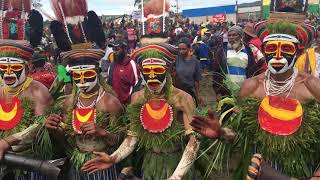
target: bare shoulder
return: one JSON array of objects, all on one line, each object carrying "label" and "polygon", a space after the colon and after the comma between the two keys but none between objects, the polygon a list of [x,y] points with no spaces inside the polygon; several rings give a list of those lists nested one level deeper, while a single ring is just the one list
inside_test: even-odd
[{"label": "bare shoulder", "polygon": [[45,104],[49,103],[49,105],[52,101],[52,98],[49,91],[47,87],[41,83],[33,80],[28,88],[29,93],[32,95],[33,100],[43,102]]},{"label": "bare shoulder", "polygon": [[187,111],[193,111],[195,107],[195,102],[192,96],[184,91],[174,87],[172,94],[172,99],[175,106],[178,110]]},{"label": "bare shoulder", "polygon": [[260,82],[264,80],[265,76],[264,74],[260,74],[260,75],[247,79],[244,81],[240,89],[239,96],[242,98],[252,96],[257,89],[258,89]]},{"label": "bare shoulder", "polygon": [[131,99],[131,103],[135,103],[136,102],[141,98],[144,96],[144,89],[140,89],[142,90],[135,92],[136,93],[132,94]]},{"label": "bare shoulder", "polygon": [[304,79],[305,79],[304,82],[306,87],[313,97],[315,99],[318,101],[320,101],[320,81],[319,79],[315,77],[304,73],[304,74],[299,75]]},{"label": "bare shoulder", "polygon": [[116,97],[111,94],[107,93],[106,92],[100,104],[99,104],[101,109],[102,107],[104,111],[107,112],[113,112],[117,113],[122,111],[123,109],[123,108],[120,102]]},{"label": "bare shoulder", "polygon": [[193,101],[193,97],[189,94],[182,90],[174,87],[172,93],[173,91],[174,97],[173,95],[173,99],[179,99],[177,98],[182,99],[187,101],[184,102],[188,102]]}]

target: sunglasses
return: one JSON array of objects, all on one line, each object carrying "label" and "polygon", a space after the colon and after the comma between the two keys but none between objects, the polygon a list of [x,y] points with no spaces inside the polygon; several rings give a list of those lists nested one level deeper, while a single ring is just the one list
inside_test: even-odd
[{"label": "sunglasses", "polygon": [[0,64],[0,70],[3,71],[4,71],[10,74],[13,70],[13,72],[18,72],[23,70],[25,67],[25,65],[23,64]]},{"label": "sunglasses", "polygon": [[75,80],[79,80],[83,78],[86,79],[88,79],[93,78],[97,76],[97,72],[93,70],[86,70],[82,71],[74,71],[70,74],[72,74],[72,78]]}]

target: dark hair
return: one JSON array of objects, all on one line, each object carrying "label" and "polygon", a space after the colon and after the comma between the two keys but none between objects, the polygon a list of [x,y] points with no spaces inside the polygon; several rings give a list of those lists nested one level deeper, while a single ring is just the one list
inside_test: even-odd
[{"label": "dark hair", "polygon": [[35,66],[33,67],[39,68],[44,67],[45,63],[45,59],[39,59],[41,60],[34,61],[31,63]]},{"label": "dark hair", "polygon": [[182,37],[184,38],[179,39],[178,44],[184,44],[189,48],[191,48],[191,43],[189,38],[185,37]]}]

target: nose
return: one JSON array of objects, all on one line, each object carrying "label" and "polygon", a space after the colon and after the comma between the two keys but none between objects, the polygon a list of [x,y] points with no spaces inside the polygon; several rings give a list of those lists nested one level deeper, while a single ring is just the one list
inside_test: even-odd
[{"label": "nose", "polygon": [[85,83],[84,78],[83,74],[82,76],[81,74],[80,80],[80,84],[84,84]]},{"label": "nose", "polygon": [[13,69],[12,71],[11,66],[9,66],[6,70],[7,75],[8,74],[12,74],[13,73]]},{"label": "nose", "polygon": [[278,47],[276,51],[275,58],[277,60],[279,60],[283,58],[281,54],[281,49],[280,51],[281,44],[279,41],[278,46]]},{"label": "nose", "polygon": [[152,69],[149,75],[149,78],[154,79],[156,76],[154,71]]}]

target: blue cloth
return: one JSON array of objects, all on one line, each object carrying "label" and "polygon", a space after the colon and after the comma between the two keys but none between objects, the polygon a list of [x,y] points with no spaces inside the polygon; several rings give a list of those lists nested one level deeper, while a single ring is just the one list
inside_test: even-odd
[{"label": "blue cloth", "polygon": [[234,75],[246,75],[246,69],[239,67],[232,66],[228,66],[228,73]]},{"label": "blue cloth", "polygon": [[198,59],[200,60],[204,59],[208,60],[209,58],[209,49],[207,45],[203,43],[200,43],[198,46],[197,50],[195,51],[197,51]]}]

